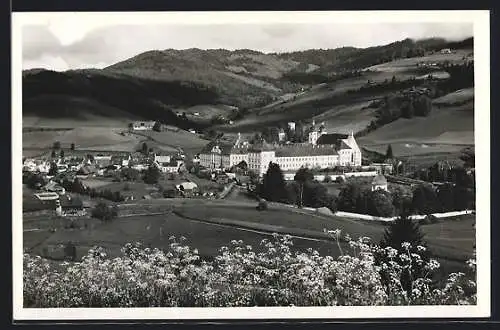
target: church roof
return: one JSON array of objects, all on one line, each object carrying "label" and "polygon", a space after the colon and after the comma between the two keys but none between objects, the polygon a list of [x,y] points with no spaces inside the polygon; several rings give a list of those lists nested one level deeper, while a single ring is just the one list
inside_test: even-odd
[{"label": "church roof", "polygon": [[202,149],[200,153],[203,154],[210,154],[215,146],[217,146],[221,149],[221,153],[224,155],[235,154],[244,154],[248,152],[248,148],[244,147],[236,147],[232,144],[226,143],[228,142],[223,142],[211,141]]},{"label": "church roof", "polygon": [[267,151],[272,151],[276,149],[276,147],[264,141],[260,141],[262,142],[259,142],[250,146],[249,150],[252,151],[256,152]]},{"label": "church roof", "polygon": [[381,174],[379,174],[373,179],[372,184],[373,185],[387,185],[387,181],[385,177]]},{"label": "church roof", "polygon": [[284,145],[286,146],[281,146],[276,149],[276,157],[294,157],[317,156],[321,156],[336,155],[338,154],[334,147],[335,146],[318,146],[314,147],[311,145]]},{"label": "church roof", "polygon": [[332,144],[339,145],[341,140],[343,139],[347,139],[348,138],[347,134],[328,133],[320,136],[317,141],[316,144],[321,145],[330,145]]}]

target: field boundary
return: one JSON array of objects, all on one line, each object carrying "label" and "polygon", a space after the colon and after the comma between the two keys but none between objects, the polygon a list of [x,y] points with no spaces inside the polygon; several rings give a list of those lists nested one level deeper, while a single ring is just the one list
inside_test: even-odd
[{"label": "field boundary", "polygon": [[[363,214],[354,213],[341,211],[338,211],[333,215],[339,217],[354,218],[362,220],[366,220],[386,222],[390,222],[394,221],[398,218],[397,216],[393,217],[380,217]],[[465,210],[463,211],[455,211],[440,213],[429,214],[439,219],[472,214],[476,211],[470,210]],[[420,220],[425,219],[428,215],[410,215],[408,218],[412,220]]]}]

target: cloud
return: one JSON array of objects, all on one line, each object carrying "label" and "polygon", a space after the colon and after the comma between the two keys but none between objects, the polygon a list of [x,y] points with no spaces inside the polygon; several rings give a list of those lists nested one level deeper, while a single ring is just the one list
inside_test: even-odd
[{"label": "cloud", "polygon": [[366,47],[385,44],[406,38],[445,37],[455,39],[464,38],[472,35],[472,24],[451,23],[445,24],[427,23],[423,24],[411,23],[374,24],[366,23],[338,23],[294,24],[290,23],[270,24],[249,23],[245,24],[213,24],[209,25],[181,24],[124,24],[107,26],[100,20],[92,20],[86,25],[70,16],[64,20],[45,24],[26,26],[22,29],[23,69],[35,67],[62,68],[104,67],[126,59],[148,50],[199,48],[204,49],[212,48],[239,49],[246,48],[269,52],[280,52],[318,48],[335,48],[345,46]]},{"label": "cloud", "polygon": [[38,58],[48,53],[56,53],[61,51],[61,44],[59,40],[53,33],[48,30],[46,26],[38,25],[39,26],[33,25],[35,26],[27,26],[23,27],[22,32],[22,41],[23,59],[30,60]]}]

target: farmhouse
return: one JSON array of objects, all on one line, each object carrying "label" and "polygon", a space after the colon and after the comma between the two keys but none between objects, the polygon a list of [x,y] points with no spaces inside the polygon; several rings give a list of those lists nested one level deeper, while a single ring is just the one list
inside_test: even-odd
[{"label": "farmhouse", "polygon": [[126,166],[128,166],[131,159],[131,158],[130,154],[126,155],[113,155],[110,160],[110,164],[112,165],[116,165],[121,167]]},{"label": "farmhouse", "polygon": [[177,190],[181,192],[184,196],[193,195],[198,188],[198,186],[193,182],[183,182],[183,183],[176,185]]},{"label": "farmhouse", "polygon": [[132,123],[132,129],[135,130],[152,130],[155,124],[155,122],[153,121],[142,121],[140,122],[136,122]]},{"label": "farmhouse", "polygon": [[248,142],[242,141],[240,133],[234,145],[213,141],[206,145],[200,153],[200,165],[212,169],[229,169],[243,161],[248,164],[248,169],[262,175],[266,172],[270,162],[277,163],[283,170],[296,171],[302,167],[313,168],[325,168],[337,166],[361,166],[361,151],[356,142],[352,131],[350,135],[328,134],[321,128],[319,132],[313,128],[309,140],[314,143],[282,144],[269,144],[264,141],[250,146]]},{"label": "farmhouse", "polygon": [[85,214],[84,207],[82,200],[79,198],[74,198],[70,196],[66,196],[66,198],[61,198],[60,201],[60,205],[62,209],[63,213],[63,215],[70,215],[81,216]]},{"label": "farmhouse", "polygon": [[155,153],[154,156],[154,162],[161,163],[167,163],[171,161],[173,157],[171,156],[173,155],[167,154]]},{"label": "farmhouse", "polygon": [[443,54],[451,54],[451,49],[447,48],[443,49],[441,49],[440,53]]},{"label": "farmhouse", "polygon": [[166,173],[176,173],[180,170],[179,169],[183,163],[181,160],[171,159],[170,161],[166,162],[154,162],[155,166],[159,168],[161,172]]},{"label": "farmhouse", "polygon": [[60,195],[64,195],[66,190],[57,183],[53,181],[50,181],[48,184],[43,187],[43,191],[44,190],[48,192],[52,192],[56,193]]},{"label": "farmhouse", "polygon": [[26,159],[23,163],[23,171],[26,172],[31,172],[48,173],[50,169],[50,163],[46,161],[42,160],[30,159]]}]

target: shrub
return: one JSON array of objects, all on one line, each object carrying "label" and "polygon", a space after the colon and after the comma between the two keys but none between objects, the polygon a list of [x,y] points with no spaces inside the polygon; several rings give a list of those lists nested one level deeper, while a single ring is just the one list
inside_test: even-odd
[{"label": "shrub", "polygon": [[262,199],[260,199],[256,208],[259,211],[267,210],[268,208],[268,204],[266,200]]},{"label": "shrub", "polygon": [[99,219],[103,221],[110,221],[118,216],[118,208],[115,206],[109,206],[107,203],[101,202],[96,205],[96,206],[91,212],[91,217]]},{"label": "shrub", "polygon": [[335,180],[335,182],[341,184],[345,182],[344,178],[340,176],[337,176]]}]

